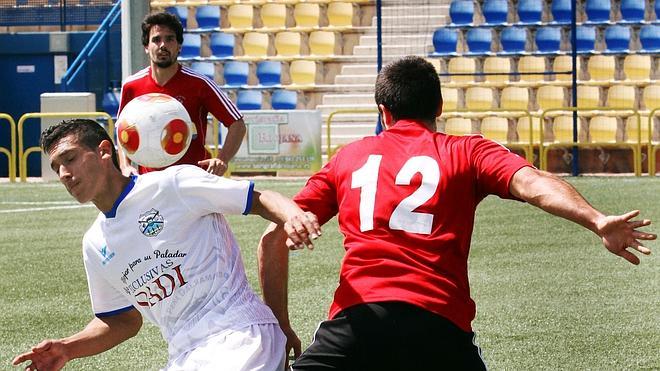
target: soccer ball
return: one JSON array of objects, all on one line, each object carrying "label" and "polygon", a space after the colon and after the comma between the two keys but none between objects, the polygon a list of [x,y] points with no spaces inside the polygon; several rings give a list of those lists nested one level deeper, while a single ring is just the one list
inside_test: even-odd
[{"label": "soccer ball", "polygon": [[177,100],[169,95],[157,93],[150,93],[134,98],[123,108],[117,120],[117,141],[129,159],[142,166],[152,168],[163,168],[176,162],[185,154],[195,133],[195,128],[185,107]]}]

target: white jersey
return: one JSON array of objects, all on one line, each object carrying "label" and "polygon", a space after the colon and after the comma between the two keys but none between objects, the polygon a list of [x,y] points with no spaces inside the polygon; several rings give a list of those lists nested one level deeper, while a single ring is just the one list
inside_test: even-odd
[{"label": "white jersey", "polygon": [[98,317],[116,314],[134,307],[146,318],[157,325],[168,344],[170,360],[194,348],[215,334],[228,329],[237,329],[256,324],[277,323],[271,311],[249,287],[237,243],[225,219],[222,214],[245,214],[250,210],[253,183],[249,181],[236,181],[212,175],[195,166],[182,165],[134,177],[108,213],[101,213],[83,238],[83,253],[93,310]]}]

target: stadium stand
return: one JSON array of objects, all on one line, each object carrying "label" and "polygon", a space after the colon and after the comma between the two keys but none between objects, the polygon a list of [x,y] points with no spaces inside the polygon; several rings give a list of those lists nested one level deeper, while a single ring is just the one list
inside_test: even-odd
[{"label": "stadium stand", "polygon": [[185,30],[187,28],[188,10],[189,9],[185,6],[176,6],[172,7],[169,7],[165,10],[169,13],[171,13],[177,16],[181,22]]},{"label": "stadium stand", "polygon": [[228,7],[227,12],[228,20],[230,28],[222,29],[226,32],[245,32],[253,29],[253,21],[254,13],[253,6],[248,4],[233,4]]},{"label": "stadium stand", "polygon": [[296,109],[297,105],[297,99],[298,99],[296,91],[278,89],[273,91],[271,99],[271,104],[273,109],[278,110],[291,110]]},{"label": "stadium stand", "polygon": [[519,0],[517,6],[518,24],[525,25],[537,25],[541,24],[543,11],[543,0]]},{"label": "stadium stand", "polygon": [[458,99],[459,92],[458,94],[458,89],[445,87],[443,86],[441,89],[443,100],[443,109],[446,111],[456,110],[458,107],[459,97]]},{"label": "stadium stand", "polygon": [[287,15],[287,9],[285,4],[281,3],[265,3],[261,8],[260,14],[261,16],[262,26],[261,31],[273,32],[277,32],[282,31],[286,29]]},{"label": "stadium stand", "polygon": [[430,55],[433,57],[438,57],[456,55],[457,53],[458,31],[451,29],[443,28],[439,28],[434,31],[432,39],[433,40],[434,52]]},{"label": "stadium stand", "polygon": [[620,6],[621,20],[617,23],[625,23],[638,24],[644,22],[645,18],[645,0],[621,0]]},{"label": "stadium stand", "polygon": [[268,54],[269,42],[269,36],[267,33],[253,32],[247,32],[243,34],[242,46],[243,48],[243,56],[237,56],[236,59],[251,60],[258,60],[266,58]]},{"label": "stadium stand", "polygon": [[526,27],[507,27],[502,30],[500,36],[502,48],[501,54],[519,54],[524,53],[527,49],[526,45],[527,37]]},{"label": "stadium stand", "polygon": [[448,26],[462,27],[467,26],[474,26],[474,2],[471,0],[453,0],[450,4],[449,10],[449,14],[451,22]]},{"label": "stadium stand", "polygon": [[639,85],[645,85],[650,83],[652,61],[651,56],[647,55],[633,54],[625,55],[623,62],[623,68],[625,76],[624,82],[628,84]]},{"label": "stadium stand", "polygon": [[[650,25],[645,25],[641,27],[639,35],[640,42],[642,47],[640,52],[645,53],[649,53],[654,54],[660,52],[660,25],[656,24]],[[657,5],[660,1],[656,0],[656,12],[658,12],[658,5]],[[657,16],[660,16],[660,13],[657,13]]]},{"label": "stadium stand", "polygon": [[553,0],[551,3],[551,12],[554,23],[559,24],[570,24],[572,17],[572,0]]},{"label": "stadium stand", "polygon": [[212,80],[216,79],[215,78],[215,66],[212,62],[208,62],[196,61],[191,64],[191,69],[196,72],[197,72],[207,77]]},{"label": "stadium stand", "polygon": [[591,24],[601,24],[610,23],[611,4],[609,0],[586,0],[585,8],[585,12],[587,19],[584,23]]},{"label": "stadium stand", "polygon": [[179,57],[182,60],[189,60],[196,59],[200,57],[201,45],[201,36],[198,34],[185,33]]},{"label": "stadium stand", "polygon": [[545,58],[540,56],[522,56],[518,62],[518,72],[522,73],[520,76],[520,81],[515,83],[516,85],[525,86],[538,86],[544,79],[543,73],[546,71]]},{"label": "stadium stand", "polygon": [[537,30],[535,36],[536,54],[557,54],[561,52],[561,28],[557,27],[542,27]]},{"label": "stadium stand", "polygon": [[500,98],[500,107],[504,109],[511,110],[528,110],[529,104],[529,92],[527,88],[516,87],[510,86],[511,87],[506,87],[502,90]]},{"label": "stadium stand", "polygon": [[229,61],[224,63],[223,75],[225,83],[225,87],[234,88],[243,87],[248,84],[249,68],[249,63],[242,61]]},{"label": "stadium stand", "polygon": [[604,38],[605,38],[606,48],[605,53],[627,53],[629,50],[629,46],[631,38],[631,34],[629,26],[619,25],[611,25],[606,28]]},{"label": "stadium stand", "polygon": [[317,67],[316,62],[309,60],[295,60],[291,62],[289,72],[291,83],[285,87],[289,89],[294,89],[301,90],[313,88],[316,83]]},{"label": "stadium stand", "polygon": [[498,142],[502,144],[506,144],[509,142],[508,137],[508,121],[505,117],[495,116],[487,116],[482,119],[480,127],[480,133],[485,137],[494,141]]},{"label": "stadium stand", "polygon": [[472,121],[467,118],[457,117],[453,117],[447,119],[445,123],[445,129],[444,129],[447,134],[456,135],[467,135],[473,133],[472,126]]},{"label": "stadium stand", "polygon": [[502,87],[509,83],[509,75],[506,75],[511,72],[511,58],[492,56],[484,58],[483,67],[483,72],[488,73],[485,77],[485,82],[482,84],[486,86]]},{"label": "stadium stand", "polygon": [[451,74],[450,82],[447,87],[466,87],[475,83],[474,74],[476,71],[476,62],[475,58],[461,57],[454,57],[449,60],[447,66],[447,72]]},{"label": "stadium stand", "polygon": [[347,30],[353,27],[354,8],[353,4],[346,2],[341,2],[333,1],[328,4],[327,8],[327,12],[328,26],[324,29],[331,30],[340,31]]},{"label": "stadium stand", "polygon": [[468,48],[468,52],[465,54],[474,55],[482,55],[491,54],[492,32],[490,28],[469,28],[466,33],[466,41]]},{"label": "stadium stand", "polygon": [[490,109],[494,107],[494,99],[493,90],[489,88],[481,87],[470,87],[466,89],[465,96],[465,108],[469,110],[481,110]]},{"label": "stadium stand", "polygon": [[197,24],[197,30],[202,31],[220,31],[220,8],[216,6],[205,5],[207,6],[200,6],[195,8],[195,17]]},{"label": "stadium stand", "polygon": [[312,31],[309,36],[309,46],[310,56],[316,58],[322,59],[326,58],[330,58],[336,56],[335,52],[336,46],[336,37],[334,32],[330,31]]},{"label": "stadium stand", "polygon": [[239,90],[237,94],[236,103],[239,110],[258,110],[262,109],[262,101],[263,99],[261,90]]},{"label": "stadium stand", "polygon": [[281,85],[282,73],[282,63],[278,61],[262,61],[257,63],[256,71],[256,75],[260,85],[267,87],[278,87]]},{"label": "stadium stand", "polygon": [[294,6],[293,14],[296,26],[295,29],[299,31],[308,31],[320,28],[319,27],[320,15],[320,7],[318,3],[299,2]]},{"label": "stadium stand", "polygon": [[296,57],[300,57],[301,53],[302,37],[301,32],[290,31],[282,31],[275,34],[274,43],[276,51],[277,56],[281,59],[290,59]]},{"label": "stadium stand", "polygon": [[596,28],[593,26],[577,26],[576,31],[576,49],[579,54],[590,53],[595,52],[596,34]]},{"label": "stadium stand", "polygon": [[507,0],[484,0],[482,7],[482,12],[485,20],[483,24],[486,25],[502,25],[507,23],[507,20],[509,11],[508,4]]},{"label": "stadium stand", "polygon": [[210,35],[210,39],[209,44],[212,56],[209,58],[216,59],[230,59],[234,57],[235,41],[235,35],[226,33],[219,32],[215,32]]},{"label": "stadium stand", "polygon": [[590,76],[589,80],[583,82],[585,85],[608,86],[614,82],[615,78],[615,69],[616,63],[614,55],[594,55],[589,58],[587,65],[588,71]]}]

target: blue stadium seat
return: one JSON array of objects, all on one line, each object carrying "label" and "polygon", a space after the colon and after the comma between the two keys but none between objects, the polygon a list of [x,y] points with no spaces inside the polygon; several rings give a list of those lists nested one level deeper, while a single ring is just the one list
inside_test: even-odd
[{"label": "blue stadium seat", "polygon": [[248,62],[238,61],[229,61],[224,64],[224,70],[223,74],[226,86],[233,87],[238,87],[242,86],[247,85],[248,81],[249,71],[249,66]]},{"label": "blue stadium seat", "polygon": [[522,53],[526,51],[526,43],[527,37],[526,28],[522,27],[508,27],[503,29],[500,36],[502,47],[502,54],[518,54]]},{"label": "blue stadium seat", "polygon": [[173,7],[170,7],[166,8],[166,12],[176,15],[178,17],[182,24],[184,29],[188,28],[187,27],[188,10],[186,6],[177,6]]},{"label": "blue stadium seat", "polygon": [[551,6],[551,11],[553,18],[553,22],[561,24],[567,24],[571,23],[572,17],[572,0],[553,0]]},{"label": "blue stadium seat", "polygon": [[262,106],[262,94],[260,90],[240,90],[237,95],[237,99],[236,103],[239,110],[260,110]]},{"label": "blue stadium seat", "polygon": [[259,81],[260,85],[267,86],[279,86],[281,83],[281,73],[282,67],[281,62],[277,61],[262,61],[257,64],[256,73],[257,77]]},{"label": "blue stadium seat", "polygon": [[611,5],[610,0],[586,0],[585,11],[588,20],[584,23],[609,23],[610,19]]},{"label": "blue stadium seat", "polygon": [[519,23],[527,25],[537,24],[541,23],[542,19],[543,5],[543,0],[519,0],[518,2],[517,11],[519,19]]},{"label": "blue stadium seat", "polygon": [[439,28],[434,31],[433,38],[434,51],[430,56],[443,56],[456,55],[456,49],[458,37],[458,31],[454,29]]},{"label": "blue stadium seat", "polygon": [[655,1],[655,5],[654,7],[656,18],[655,24],[656,23],[660,23],[660,1]]},{"label": "blue stadium seat", "polygon": [[542,54],[556,54],[560,52],[561,38],[561,27],[542,27],[538,28],[535,36],[535,41],[537,49],[537,53]]},{"label": "blue stadium seat", "polygon": [[276,90],[272,92],[271,101],[271,105],[273,109],[278,110],[292,110],[296,109],[297,103],[297,92],[292,90]]},{"label": "blue stadium seat", "polygon": [[199,6],[195,8],[196,10],[195,16],[199,29],[208,30],[219,30],[220,26],[220,7],[207,5],[205,6]]},{"label": "blue stadium seat", "polygon": [[184,37],[179,58],[186,60],[192,59],[200,57],[201,43],[201,38],[199,34],[184,33]]},{"label": "blue stadium seat", "polygon": [[490,28],[472,28],[467,31],[466,36],[466,42],[469,50],[466,54],[475,55],[482,55],[491,53],[492,33]]},{"label": "blue stadium seat", "polygon": [[622,0],[620,7],[622,18],[619,23],[640,23],[644,21],[645,13],[645,0]]},{"label": "blue stadium seat", "polygon": [[215,75],[215,67],[213,62],[194,62],[190,65],[192,70],[209,78],[214,81]]},{"label": "blue stadium seat", "polygon": [[485,0],[482,6],[482,12],[484,16],[485,20],[484,25],[499,25],[507,23],[508,9],[508,4],[507,0]]},{"label": "blue stadium seat", "polygon": [[210,47],[213,59],[222,59],[233,58],[234,55],[235,37],[233,34],[215,32],[210,35]]},{"label": "blue stadium seat", "polygon": [[596,28],[593,26],[577,26],[576,31],[576,39],[577,43],[576,48],[578,53],[593,53],[595,50]]},{"label": "blue stadium seat", "polygon": [[629,50],[629,45],[631,37],[631,32],[629,26],[617,25],[613,25],[606,28],[604,37],[606,45],[606,53],[627,53]]},{"label": "blue stadium seat", "polygon": [[474,2],[471,0],[453,0],[450,5],[449,11],[451,26],[468,26],[474,24]]},{"label": "blue stadium seat", "polygon": [[[645,53],[656,53],[660,52],[660,25],[655,24],[651,25],[645,25],[641,27],[640,32],[640,41],[642,49],[641,48],[640,52]],[[660,2],[660,0],[656,0],[656,4]]]}]

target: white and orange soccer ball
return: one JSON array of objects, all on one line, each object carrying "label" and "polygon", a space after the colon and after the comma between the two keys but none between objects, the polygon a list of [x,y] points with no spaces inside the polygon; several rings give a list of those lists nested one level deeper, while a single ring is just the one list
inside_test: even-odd
[{"label": "white and orange soccer ball", "polygon": [[126,155],[134,162],[140,165],[151,168],[160,168],[168,166],[179,160],[186,152],[195,133],[195,128],[185,107],[177,100],[169,95],[157,93],[149,93],[135,98],[126,104],[117,120],[117,141]]}]

